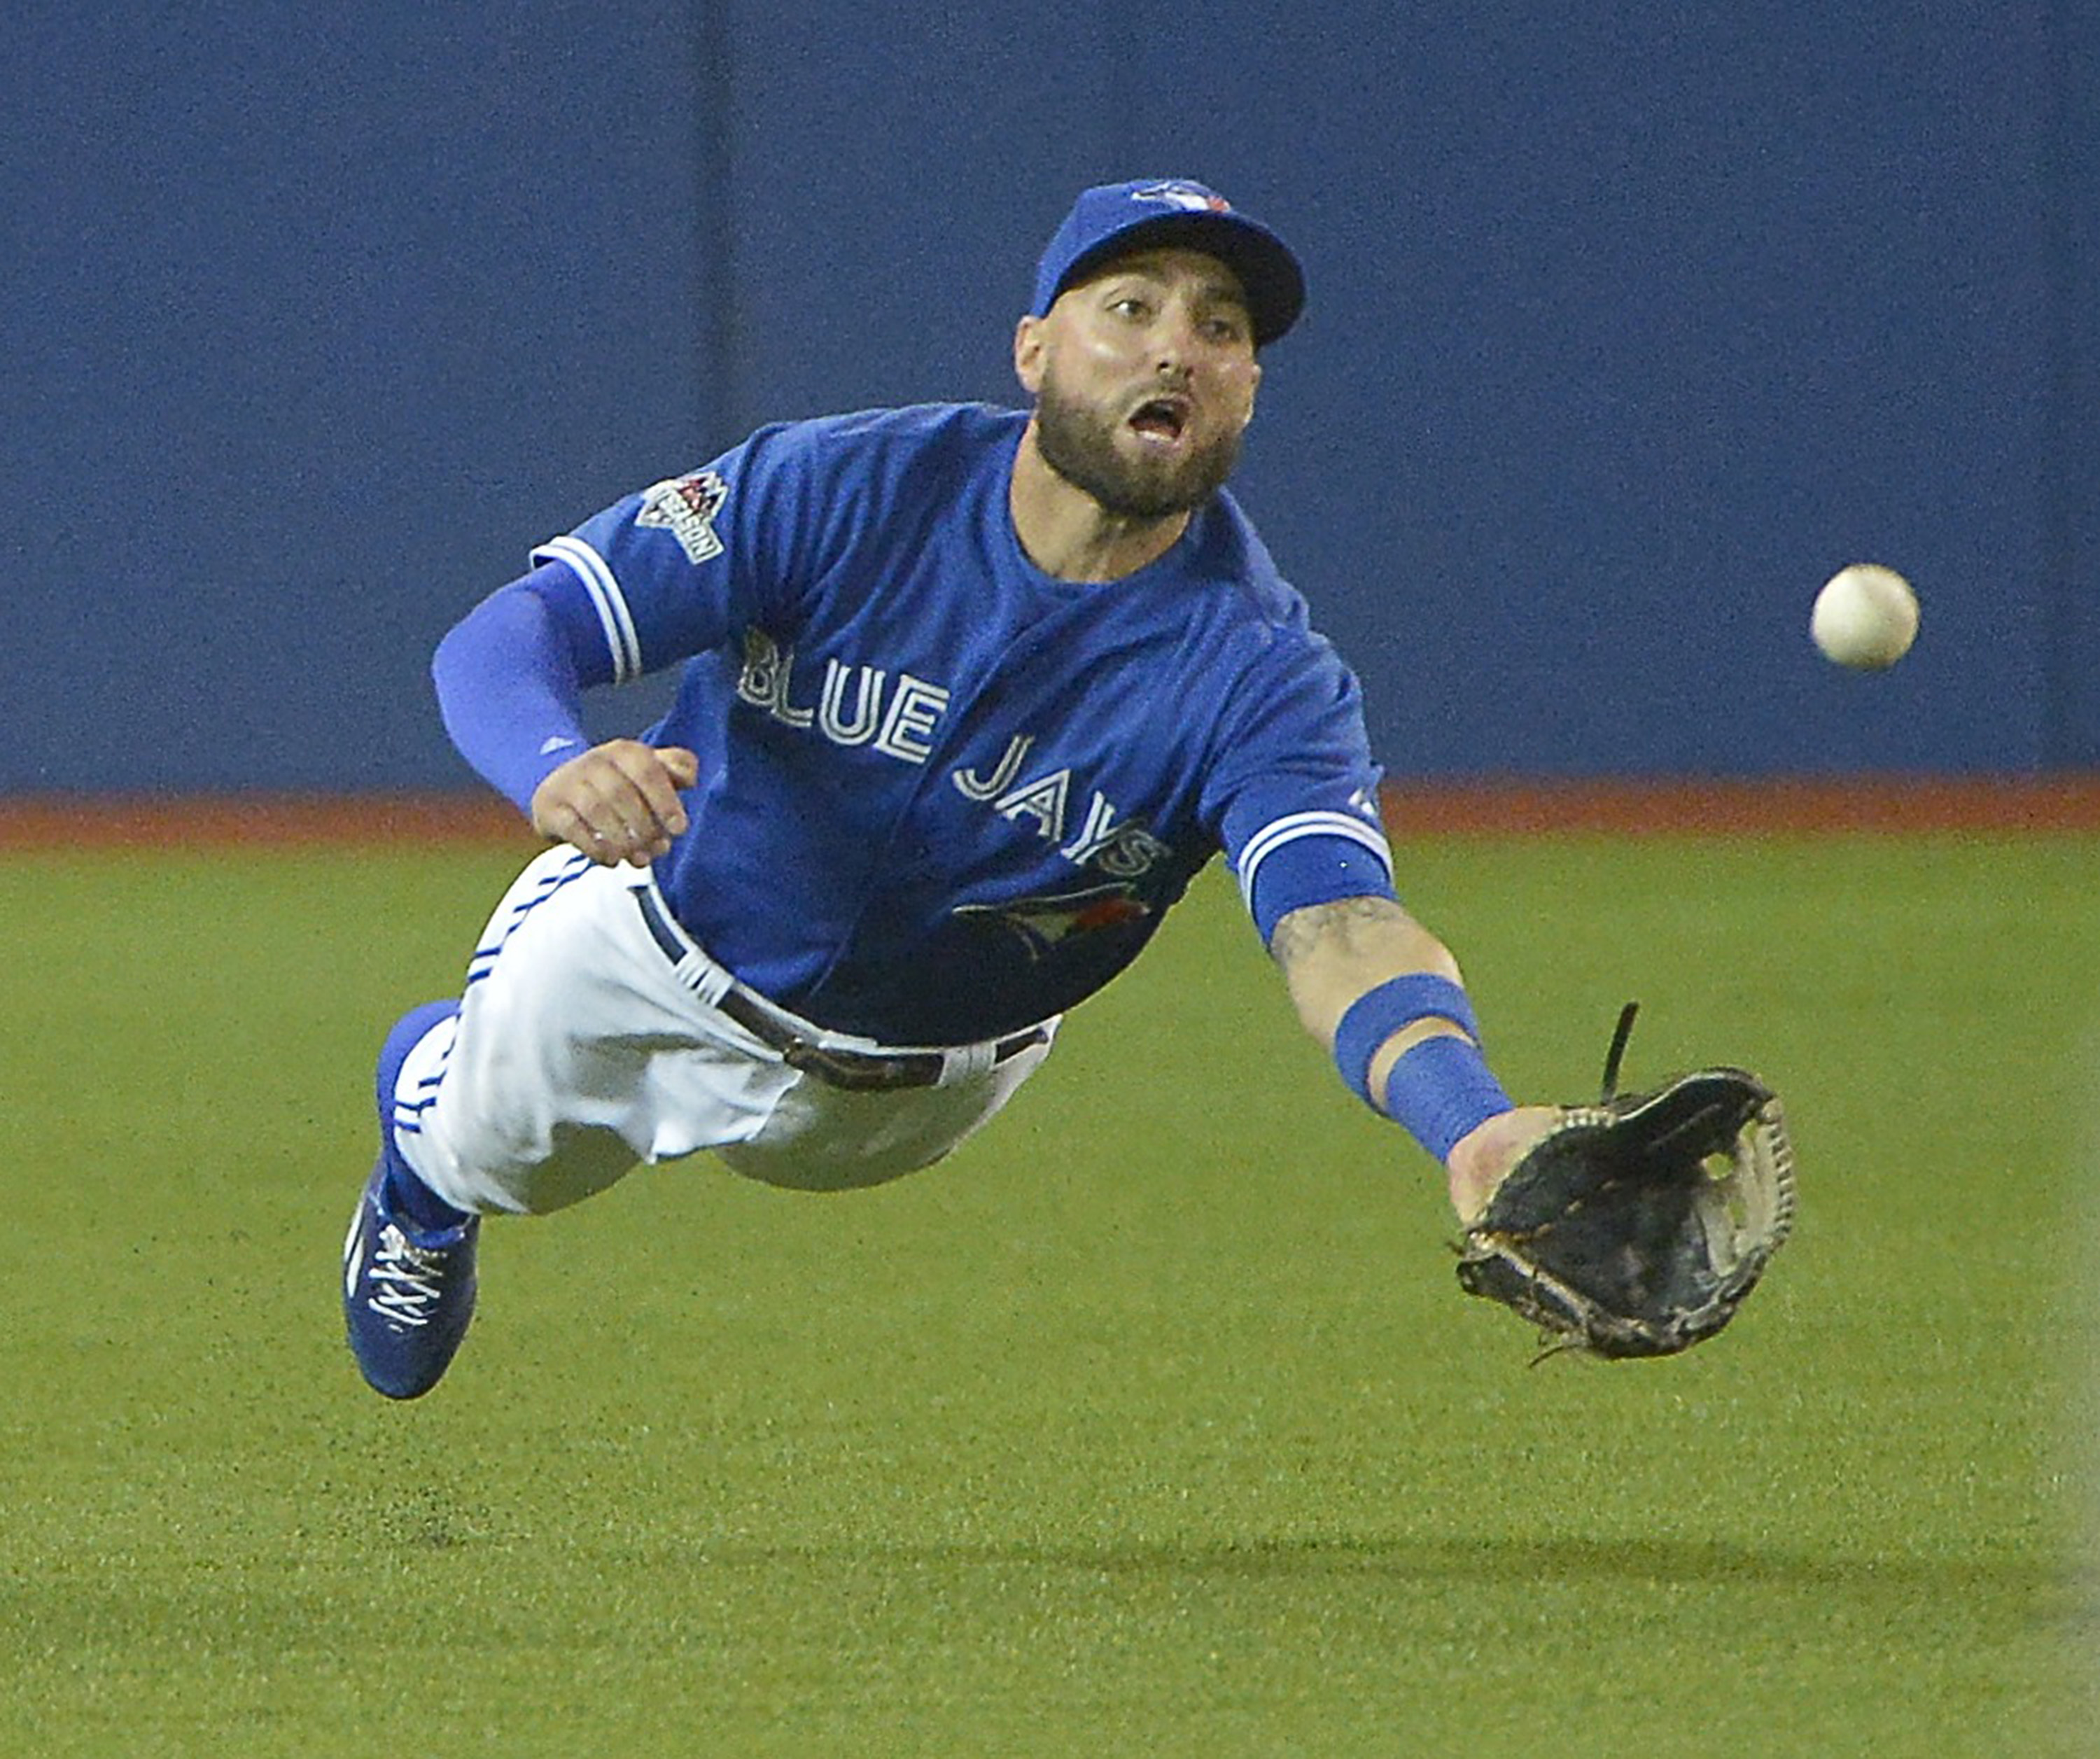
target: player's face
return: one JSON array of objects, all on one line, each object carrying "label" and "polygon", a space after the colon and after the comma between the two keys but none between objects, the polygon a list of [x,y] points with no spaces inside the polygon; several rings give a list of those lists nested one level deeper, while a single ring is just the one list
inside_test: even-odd
[{"label": "player's face", "polygon": [[1024,384],[1035,394],[1038,446],[1047,464],[1111,514],[1127,518],[1162,518],[1189,511],[1209,498],[1231,476],[1260,377],[1244,295],[1236,277],[1218,260],[1197,252],[1171,249],[1120,258],[1092,280],[1067,289],[1043,320],[1024,320],[1017,361]]}]

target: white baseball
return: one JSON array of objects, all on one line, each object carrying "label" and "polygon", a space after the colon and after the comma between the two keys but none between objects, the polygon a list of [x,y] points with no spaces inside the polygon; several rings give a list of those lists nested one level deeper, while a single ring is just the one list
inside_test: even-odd
[{"label": "white baseball", "polygon": [[1815,644],[1827,658],[1839,664],[1857,670],[1879,670],[1893,665],[1908,652],[1917,634],[1920,613],[1915,593],[1904,577],[1890,568],[1872,563],[1858,563],[1842,568],[1824,585],[1815,601],[1810,628]]}]

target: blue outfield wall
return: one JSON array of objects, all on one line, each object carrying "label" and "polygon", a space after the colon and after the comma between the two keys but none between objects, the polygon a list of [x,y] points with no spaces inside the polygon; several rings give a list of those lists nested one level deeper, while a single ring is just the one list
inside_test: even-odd
[{"label": "blue outfield wall", "polygon": [[[9,371],[0,376],[1,533],[10,580],[0,668],[11,716],[0,792],[422,787],[466,781],[429,700],[426,655],[443,628],[547,535],[777,417],[949,395],[1012,398],[1007,346],[1040,243],[1083,183],[1151,172],[1204,177],[1291,236],[1311,271],[1308,319],[1273,352],[1240,490],[1282,562],[1364,676],[1378,752],[1396,778],[2032,772],[2100,765],[2100,10],[2085,3],[1701,9],[1636,0],[1590,15],[1485,3],[1419,17],[1379,0],[1188,9],[1152,0],[1040,7],[540,0],[473,11],[381,0],[319,13],[272,1],[201,9],[24,0],[0,79]],[[1838,565],[1870,558],[1910,574],[1926,604],[1919,649],[1884,677],[1837,673],[1807,644],[1808,602]],[[596,711],[607,730],[648,712],[648,686]]]}]

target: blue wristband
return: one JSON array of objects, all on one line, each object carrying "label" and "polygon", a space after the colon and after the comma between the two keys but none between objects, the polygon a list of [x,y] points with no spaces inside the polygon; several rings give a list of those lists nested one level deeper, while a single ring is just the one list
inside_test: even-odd
[{"label": "blue wristband", "polygon": [[1337,1028],[1333,1053],[1342,1077],[1360,1099],[1378,1109],[1370,1091],[1370,1068],[1379,1051],[1402,1028],[1425,1018],[1447,1019],[1460,1025],[1477,1042],[1480,1030],[1468,998],[1461,985],[1440,976],[1421,972],[1395,977],[1368,990],[1347,1009]]},{"label": "blue wristband", "polygon": [[1514,1109],[1514,1103],[1489,1070],[1478,1047],[1467,1039],[1445,1034],[1431,1038],[1413,1047],[1396,1060],[1386,1084],[1384,1110],[1440,1162],[1445,1162],[1456,1143],[1489,1118]]}]

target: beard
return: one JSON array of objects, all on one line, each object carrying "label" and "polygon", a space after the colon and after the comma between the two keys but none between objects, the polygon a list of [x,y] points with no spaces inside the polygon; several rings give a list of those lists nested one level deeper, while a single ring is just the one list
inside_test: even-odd
[{"label": "beard", "polygon": [[1179,458],[1128,457],[1117,447],[1118,423],[1096,409],[1065,397],[1046,380],[1039,392],[1035,412],[1038,447],[1045,462],[1061,478],[1093,498],[1109,514],[1128,519],[1156,520],[1190,512],[1209,500],[1228,481],[1239,459],[1242,434],[1233,429]]}]

